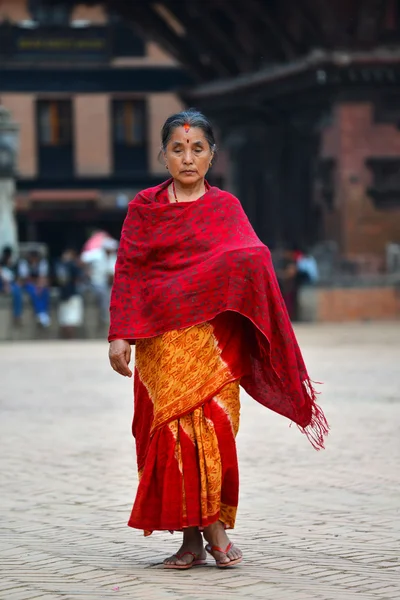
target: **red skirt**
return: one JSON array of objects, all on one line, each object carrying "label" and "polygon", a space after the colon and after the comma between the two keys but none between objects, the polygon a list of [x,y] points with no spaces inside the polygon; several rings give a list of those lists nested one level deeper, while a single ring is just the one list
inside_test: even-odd
[{"label": "red skirt", "polygon": [[239,478],[235,438],[238,430],[240,409],[239,383],[248,368],[246,348],[246,320],[237,313],[224,313],[212,321],[136,342],[133,433],[136,442],[139,482],[137,493],[128,526],[144,530],[146,536],[155,530],[182,530],[187,527],[197,526],[201,529],[218,520],[222,521],[227,529],[234,527],[238,503]]}]

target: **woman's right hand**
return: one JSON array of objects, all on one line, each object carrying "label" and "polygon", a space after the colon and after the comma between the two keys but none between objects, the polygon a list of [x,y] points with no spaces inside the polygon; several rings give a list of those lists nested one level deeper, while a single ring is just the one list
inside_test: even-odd
[{"label": "woman's right hand", "polygon": [[132,377],[132,372],[128,366],[130,362],[131,358],[131,347],[128,341],[121,339],[110,341],[109,350],[109,360],[112,368],[121,375],[127,377]]}]

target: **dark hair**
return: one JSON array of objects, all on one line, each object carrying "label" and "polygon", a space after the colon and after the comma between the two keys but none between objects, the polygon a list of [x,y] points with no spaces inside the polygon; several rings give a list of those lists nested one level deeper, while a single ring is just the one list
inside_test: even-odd
[{"label": "dark hair", "polygon": [[32,258],[41,258],[41,254],[38,249],[33,249],[28,252],[28,256]]},{"label": "dark hair", "polygon": [[212,152],[216,152],[216,144],[212,126],[209,120],[199,111],[193,108],[188,108],[190,109],[172,115],[168,117],[164,124],[161,132],[162,148],[164,152],[174,130],[178,127],[184,126],[186,124],[192,127],[196,127],[202,129],[203,132]]}]

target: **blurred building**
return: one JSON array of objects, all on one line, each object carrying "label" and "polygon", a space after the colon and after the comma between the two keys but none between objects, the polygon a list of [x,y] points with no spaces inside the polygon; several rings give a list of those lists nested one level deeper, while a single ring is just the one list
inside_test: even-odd
[{"label": "blurred building", "polygon": [[177,62],[154,43],[145,41],[120,18],[108,12],[99,4],[92,7],[82,4],[64,3],[59,6],[50,6],[39,0],[1,0],[0,5],[0,100],[11,112],[21,129],[18,173],[17,216],[21,241],[45,241],[53,255],[58,255],[68,243],[82,245],[92,228],[100,227],[118,238],[127,203],[139,189],[156,184],[166,176],[165,168],[158,158],[160,146],[160,129],[165,118],[182,106],[174,91],[191,80]]},{"label": "blurred building", "polygon": [[[196,84],[182,94],[186,102],[204,110],[219,126],[223,145],[229,156],[228,187],[239,196],[260,237],[271,246],[282,244],[310,244],[331,239],[342,256],[352,261],[371,256],[382,262],[388,242],[400,243],[400,17],[399,0],[223,0],[204,2],[198,0],[145,2],[127,2],[123,0],[104,0],[106,4],[155,39],[188,69]],[[95,7],[99,0],[86,0]],[[51,4],[58,0],[45,0]]]},{"label": "blurred building", "polygon": [[46,239],[57,250],[70,235],[83,236],[89,225],[105,226],[117,236],[127,200],[136,190],[160,181],[166,174],[158,159],[160,126],[167,115],[182,105],[180,99],[205,111],[218,126],[220,143],[226,154],[219,167],[225,176],[224,185],[239,197],[260,238],[272,247],[283,245],[310,245],[330,241],[340,256],[359,264],[383,266],[387,249],[400,244],[400,13],[398,0],[304,0],[188,1],[130,2],[123,0],[1,0],[0,96],[21,126],[20,179],[18,183],[18,217],[22,239]]}]

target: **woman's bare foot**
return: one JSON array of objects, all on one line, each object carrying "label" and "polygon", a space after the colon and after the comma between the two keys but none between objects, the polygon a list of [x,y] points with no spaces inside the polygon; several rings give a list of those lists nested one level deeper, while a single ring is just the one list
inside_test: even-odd
[{"label": "woman's bare foot", "polygon": [[[218,521],[205,528],[203,534],[210,546],[217,546],[223,550],[231,543],[226,533],[223,523]],[[216,561],[222,564],[229,564],[230,562],[238,560],[242,558],[242,554],[241,550],[232,544],[232,546],[226,554],[223,552],[213,551],[213,555]]]},{"label": "woman's bare foot", "polygon": [[[196,560],[205,560],[207,556],[203,546],[203,539],[198,527],[192,527],[184,530],[183,538],[183,542],[177,553],[164,560],[164,565],[169,565],[184,566],[189,564]],[[182,558],[178,558],[179,555]]]}]

